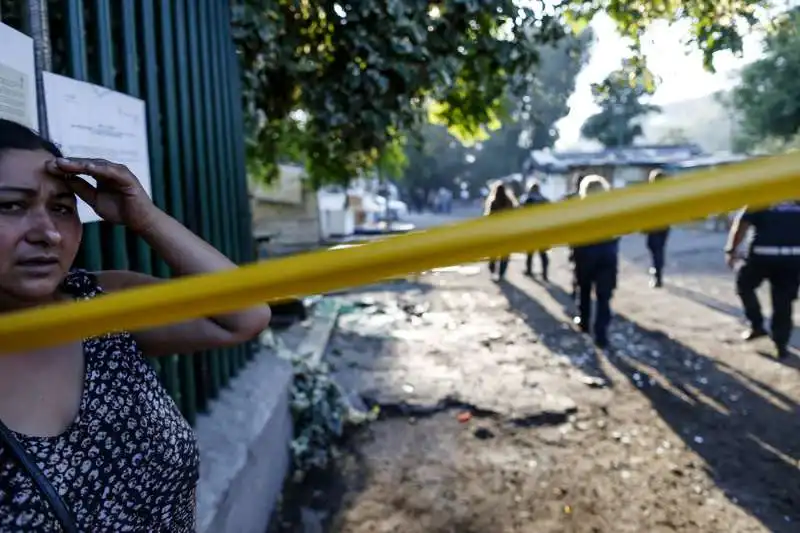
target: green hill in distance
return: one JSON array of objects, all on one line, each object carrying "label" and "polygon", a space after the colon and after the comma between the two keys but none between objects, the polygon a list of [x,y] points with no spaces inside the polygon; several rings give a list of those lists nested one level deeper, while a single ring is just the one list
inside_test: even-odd
[{"label": "green hill in distance", "polygon": [[719,100],[720,92],[700,97],[662,105],[662,113],[645,116],[642,122],[644,136],[637,139],[637,144],[671,144],[688,141],[697,144],[708,152],[730,151],[732,147],[732,140],[735,130],[732,114]]},{"label": "green hill in distance", "polygon": [[[647,115],[640,120],[645,134],[636,140],[635,144],[639,145],[695,143],[709,153],[732,151],[732,140],[735,133],[735,125],[731,113],[719,99],[726,97],[725,93],[714,93],[705,96],[663,104],[662,113]],[[601,145],[595,141],[582,138],[558,150],[589,151],[601,149]]]}]

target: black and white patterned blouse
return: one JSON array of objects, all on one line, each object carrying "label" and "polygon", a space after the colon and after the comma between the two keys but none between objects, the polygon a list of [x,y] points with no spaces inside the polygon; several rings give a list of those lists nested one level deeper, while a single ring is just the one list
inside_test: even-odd
[{"label": "black and white patterned blouse", "polygon": [[[142,356],[130,335],[124,333],[89,339],[84,342],[85,366],[84,390],[77,419],[58,437],[32,437],[16,434],[69,507],[82,532],[195,532],[195,489],[198,477],[199,455],[194,433],[160,383],[155,372]],[[0,445],[0,533],[59,532],[61,528],[47,503],[7,451]],[[94,275],[75,270],[63,282],[63,290],[77,299],[91,298],[102,293]]]}]

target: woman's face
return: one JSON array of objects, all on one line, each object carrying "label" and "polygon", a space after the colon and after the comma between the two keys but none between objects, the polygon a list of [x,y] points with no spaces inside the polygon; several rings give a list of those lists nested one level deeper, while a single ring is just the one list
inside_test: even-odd
[{"label": "woman's face", "polygon": [[76,197],[63,179],[46,173],[45,163],[55,157],[46,151],[9,150],[0,153],[0,301],[28,305],[44,302],[52,299],[58,287],[74,261],[81,239],[82,229],[77,210]]}]

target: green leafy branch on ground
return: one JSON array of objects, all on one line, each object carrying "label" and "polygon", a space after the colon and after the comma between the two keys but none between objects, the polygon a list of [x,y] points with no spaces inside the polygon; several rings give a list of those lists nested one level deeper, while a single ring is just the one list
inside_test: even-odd
[{"label": "green leafy branch on ground", "polygon": [[292,382],[290,390],[290,411],[292,418],[294,435],[290,445],[292,462],[290,480],[295,483],[302,483],[310,472],[317,470],[325,470],[336,456],[336,446],[343,436],[347,427],[359,426],[370,422],[377,417],[378,410],[362,411],[352,405],[345,392],[332,378],[330,366],[323,362],[317,363],[310,361],[307,354],[293,352],[285,347],[281,340],[267,331],[262,337],[262,344],[270,347],[282,358],[288,361],[292,367]]}]

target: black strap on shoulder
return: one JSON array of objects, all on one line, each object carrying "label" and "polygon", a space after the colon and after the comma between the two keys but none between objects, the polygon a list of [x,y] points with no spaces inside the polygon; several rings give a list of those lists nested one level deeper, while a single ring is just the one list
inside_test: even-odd
[{"label": "black strap on shoulder", "polygon": [[21,466],[31,478],[39,491],[49,504],[61,525],[64,533],[79,533],[76,521],[63,500],[52,485],[8,427],[0,420],[0,440],[12,454]]}]

